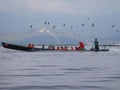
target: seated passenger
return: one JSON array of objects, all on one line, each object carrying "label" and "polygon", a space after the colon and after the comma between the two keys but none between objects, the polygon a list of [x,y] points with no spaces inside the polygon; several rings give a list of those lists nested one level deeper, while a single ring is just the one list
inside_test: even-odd
[{"label": "seated passenger", "polygon": [[32,44],[28,44],[28,46],[26,47],[33,48],[34,48],[34,45]]}]

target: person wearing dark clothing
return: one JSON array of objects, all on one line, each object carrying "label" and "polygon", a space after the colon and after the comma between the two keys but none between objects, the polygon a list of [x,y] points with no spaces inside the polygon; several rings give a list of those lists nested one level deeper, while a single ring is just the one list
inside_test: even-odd
[{"label": "person wearing dark clothing", "polygon": [[97,37],[94,42],[95,47],[95,51],[99,51],[99,43],[97,39]]}]

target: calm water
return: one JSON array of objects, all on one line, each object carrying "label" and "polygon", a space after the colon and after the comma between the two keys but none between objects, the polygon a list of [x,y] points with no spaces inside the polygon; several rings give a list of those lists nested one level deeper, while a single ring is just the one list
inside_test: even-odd
[{"label": "calm water", "polygon": [[1,47],[0,48],[0,90],[120,90],[120,49],[118,48],[113,49],[112,48],[110,52],[97,52],[99,53],[91,52],[28,52],[16,51],[5,49]]}]

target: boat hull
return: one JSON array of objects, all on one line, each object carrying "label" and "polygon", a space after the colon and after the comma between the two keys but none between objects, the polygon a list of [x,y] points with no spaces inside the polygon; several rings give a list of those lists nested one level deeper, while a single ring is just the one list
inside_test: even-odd
[{"label": "boat hull", "polygon": [[[52,49],[38,48],[33,48],[25,46],[17,45],[12,44],[8,43],[2,42],[2,46],[5,48],[16,50],[27,51],[28,52],[41,51],[72,51],[70,50],[60,50]],[[91,51],[91,52],[96,50],[72,50],[73,52],[76,51],[84,51],[88,52]],[[103,51],[109,51],[109,49],[101,49],[98,51],[96,52]]]},{"label": "boat hull", "polygon": [[17,45],[7,43],[3,42],[2,41],[2,46],[5,48],[17,50],[28,51],[28,52],[35,51],[46,50],[48,49],[38,48],[33,48],[25,46]]}]

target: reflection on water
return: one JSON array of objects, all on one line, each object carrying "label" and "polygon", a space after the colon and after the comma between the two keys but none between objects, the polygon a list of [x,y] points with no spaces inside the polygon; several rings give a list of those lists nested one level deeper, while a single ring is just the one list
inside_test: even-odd
[{"label": "reflection on water", "polygon": [[11,51],[13,50],[4,49],[0,47],[0,90],[120,90],[120,68],[119,64],[120,62],[119,58],[120,56],[120,52],[97,52],[99,53],[91,52],[33,52]]}]

